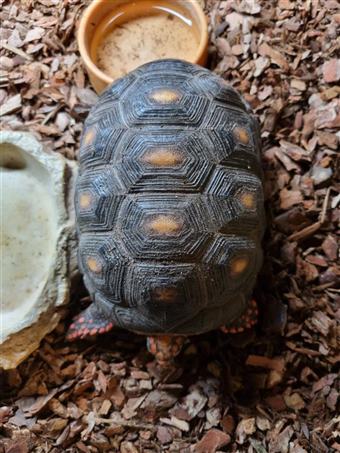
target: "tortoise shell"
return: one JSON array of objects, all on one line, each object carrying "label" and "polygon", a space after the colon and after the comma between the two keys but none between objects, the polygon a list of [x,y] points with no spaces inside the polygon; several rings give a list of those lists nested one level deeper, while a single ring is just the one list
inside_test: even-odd
[{"label": "tortoise shell", "polygon": [[263,193],[261,179],[259,127],[246,102],[221,78],[201,67],[177,60],[162,60],[144,65],[111,85],[101,96],[86,120],[80,152],[80,169],[76,192],[76,209],[79,240],[79,261],[85,284],[104,319],[115,325],[145,334],[197,334],[225,325],[231,325],[245,313],[262,259],[260,245],[264,227]]}]

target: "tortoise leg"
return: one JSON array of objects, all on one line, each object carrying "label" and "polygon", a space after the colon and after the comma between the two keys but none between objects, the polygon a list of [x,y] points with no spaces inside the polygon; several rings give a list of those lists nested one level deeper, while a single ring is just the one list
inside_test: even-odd
[{"label": "tortoise leg", "polygon": [[231,324],[227,326],[224,326],[219,329],[228,334],[240,333],[244,331],[245,329],[249,329],[253,327],[257,322],[258,315],[258,311],[257,304],[255,300],[251,300],[246,311],[239,319],[235,321]]},{"label": "tortoise leg", "polygon": [[171,335],[173,336],[162,335],[157,336],[151,336],[147,337],[147,347],[149,352],[154,355],[157,362],[162,368],[167,368],[171,367],[173,363],[175,358],[180,352],[185,341],[185,337],[181,336]]},{"label": "tortoise leg", "polygon": [[72,324],[70,326],[66,335],[66,340],[74,340],[105,333],[111,330],[114,326],[114,324],[108,320],[104,313],[100,309],[97,304],[93,303],[77,316],[73,320]]}]

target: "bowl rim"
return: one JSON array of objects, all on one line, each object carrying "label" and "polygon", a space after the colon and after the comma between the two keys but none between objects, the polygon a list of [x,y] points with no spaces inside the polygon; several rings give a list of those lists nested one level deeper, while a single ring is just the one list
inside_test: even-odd
[{"label": "bowl rim", "polygon": [[[105,72],[101,71],[91,58],[90,53],[85,43],[86,41],[86,32],[90,22],[96,9],[98,9],[102,3],[107,3],[107,0],[93,0],[91,4],[84,11],[80,19],[77,35],[78,46],[80,54],[86,67],[99,79],[106,84],[110,84],[119,78],[109,77]],[[187,0],[183,2],[179,0],[172,0],[174,4],[177,3],[189,3],[195,11],[197,15],[197,23],[199,24],[200,40],[193,63],[199,64],[199,62],[204,56],[207,50],[208,42],[208,27],[207,18],[201,6],[197,0]],[[114,8],[116,4],[112,3],[112,7]],[[192,16],[191,14],[191,19],[196,20]]]}]

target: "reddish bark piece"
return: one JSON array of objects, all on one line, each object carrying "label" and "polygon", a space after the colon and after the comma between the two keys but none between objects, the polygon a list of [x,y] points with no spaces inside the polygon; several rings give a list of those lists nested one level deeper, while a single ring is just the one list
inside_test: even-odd
[{"label": "reddish bark piece", "polygon": [[335,261],[337,259],[338,245],[337,241],[335,237],[329,234],[323,242],[322,244],[322,248],[329,260]]},{"label": "reddish bark piece", "polygon": [[259,367],[275,370],[282,373],[285,368],[285,363],[283,358],[282,357],[272,358],[256,355],[249,355],[246,361],[246,365],[258,366]]},{"label": "reddish bark piece", "polygon": [[171,429],[163,426],[159,426],[157,432],[157,437],[159,441],[162,445],[171,442],[173,438],[173,435]]},{"label": "reddish bark piece", "polygon": [[306,261],[317,266],[323,267],[327,267],[327,263],[325,259],[322,256],[318,255],[310,255],[306,257]]},{"label": "reddish bark piece", "polygon": [[275,396],[270,396],[265,399],[266,402],[269,407],[278,412],[284,411],[286,409],[286,405],[284,399],[282,395],[273,395]]},{"label": "reddish bark piece", "polygon": [[326,83],[328,83],[337,82],[340,78],[340,59],[337,59],[333,58],[323,64],[323,76]]},{"label": "reddish bark piece", "polygon": [[220,422],[220,424],[225,432],[228,434],[232,434],[235,429],[235,422],[234,418],[230,415],[225,415]]},{"label": "reddish bark piece", "polygon": [[277,50],[273,48],[268,44],[264,43],[259,46],[259,54],[263,56],[268,56],[272,61],[274,63],[283,69],[287,71],[288,71],[289,67],[289,64],[287,60],[280,51]]},{"label": "reddish bark piece", "polygon": [[324,376],[314,384],[312,390],[313,394],[320,391],[321,390],[325,387],[328,386],[332,386],[335,380],[338,376],[336,373],[332,373],[325,376]]},{"label": "reddish bark piece", "polygon": [[26,440],[18,440],[20,441],[16,441],[9,445],[5,451],[7,452],[5,453],[27,453],[29,452],[29,448],[28,443]]},{"label": "reddish bark piece", "polygon": [[193,453],[215,453],[217,449],[226,445],[230,443],[231,439],[230,436],[222,431],[215,429],[210,429],[197,444],[194,445],[193,449]]},{"label": "reddish bark piece", "polygon": [[300,190],[289,190],[285,188],[281,190],[280,195],[280,207],[285,210],[290,208],[293,206],[303,202],[303,198],[302,194]]},{"label": "reddish bark piece", "polygon": [[0,423],[2,424],[6,422],[10,417],[12,413],[12,409],[8,406],[2,406],[0,409]]},{"label": "reddish bark piece", "polygon": [[281,9],[294,10],[295,6],[293,2],[291,2],[288,0],[279,0],[279,8]]},{"label": "reddish bark piece", "polygon": [[305,406],[305,402],[297,392],[296,392],[289,395],[284,395],[284,400],[287,406],[292,409],[296,410],[300,410],[304,408]]}]

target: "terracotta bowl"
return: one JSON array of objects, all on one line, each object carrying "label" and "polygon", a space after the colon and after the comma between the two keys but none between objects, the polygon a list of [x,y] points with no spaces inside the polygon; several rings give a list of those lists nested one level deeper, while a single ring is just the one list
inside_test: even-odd
[{"label": "terracotta bowl", "polygon": [[[106,87],[115,80],[98,68],[91,57],[91,45],[97,27],[106,16],[122,5],[132,3],[132,0],[114,0],[110,1],[104,0],[94,0],[84,12],[81,18],[77,35],[79,50],[90,78],[91,83],[98,94],[102,92]],[[199,41],[196,53],[190,58],[190,62],[204,66],[207,60],[208,46],[208,35],[207,20],[202,8],[196,0],[172,0],[172,7],[175,11],[178,4],[178,9],[185,12],[186,16],[192,20],[199,33]]]}]

